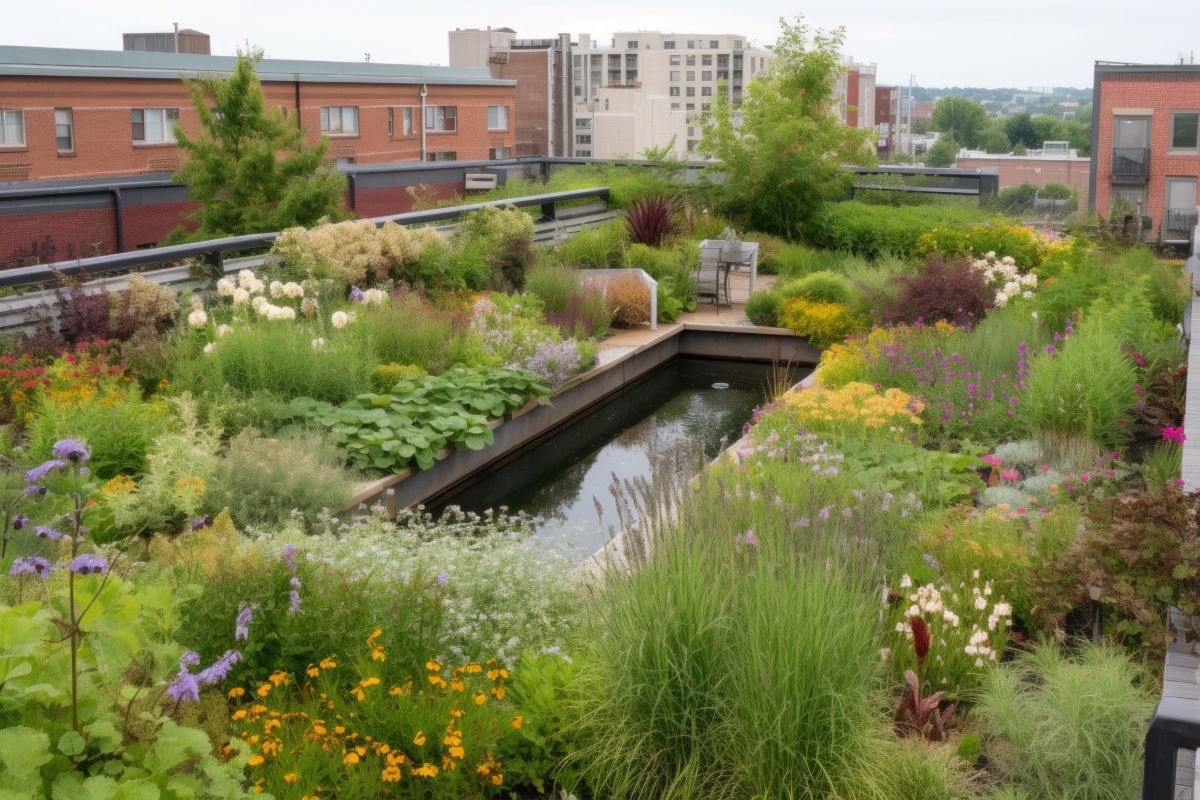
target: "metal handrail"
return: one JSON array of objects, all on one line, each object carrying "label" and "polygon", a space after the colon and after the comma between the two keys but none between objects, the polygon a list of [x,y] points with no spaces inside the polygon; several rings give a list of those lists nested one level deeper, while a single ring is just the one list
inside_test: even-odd
[{"label": "metal handrail", "polygon": [[[72,277],[82,273],[93,275],[123,272],[150,265],[175,263],[187,258],[202,258],[220,265],[226,253],[268,248],[282,232],[266,232],[148,249],[11,269],[0,271],[0,287],[17,287],[38,285],[52,281],[56,273]],[[541,207],[544,220],[553,220],[557,217],[556,204],[579,199],[598,198],[607,202],[610,194],[609,187],[595,187],[584,189],[550,193],[370,218],[378,227],[389,221],[405,225],[416,225],[457,219],[466,214],[488,207]]]}]

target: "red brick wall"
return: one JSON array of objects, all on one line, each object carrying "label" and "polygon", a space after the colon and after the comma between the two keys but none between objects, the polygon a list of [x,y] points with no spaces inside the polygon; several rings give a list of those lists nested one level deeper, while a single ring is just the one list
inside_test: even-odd
[{"label": "red brick wall", "polygon": [[15,216],[0,216],[0,227],[3,231],[0,241],[0,269],[20,265],[15,261],[36,252],[39,261],[58,261],[86,255],[100,255],[115,252],[116,246],[115,226],[112,208],[91,208]]},{"label": "red brick wall", "polygon": [[549,155],[550,127],[548,103],[551,93],[549,63],[551,52],[546,49],[532,50],[509,50],[507,63],[490,65],[492,77],[502,79],[513,79],[517,81],[515,105],[516,150],[513,155]]},{"label": "red brick wall", "polygon": [[[357,213],[359,217],[376,217],[402,213],[413,210],[413,198],[406,187],[357,189],[356,194]],[[457,184],[425,184],[418,194],[425,200],[434,202],[453,198],[461,194],[461,185]]]},{"label": "red brick wall", "polygon": [[126,250],[132,250],[159,242],[180,224],[186,224],[186,215],[198,208],[199,203],[191,201],[123,206],[124,233]]},{"label": "red brick wall", "polygon": [[1112,190],[1111,173],[1112,169],[1114,109],[1150,111],[1150,169],[1147,185],[1147,208],[1143,211],[1154,220],[1154,232],[1157,236],[1165,207],[1165,178],[1170,177],[1200,177],[1200,154],[1170,155],[1171,112],[1175,110],[1200,110],[1200,75],[1173,73],[1122,73],[1115,75],[1101,75],[1099,106],[1097,120],[1098,137],[1093,159],[1096,176],[1095,208],[1103,215],[1110,209]]},{"label": "red brick wall", "polygon": [[1087,198],[1091,162],[1087,160],[1044,159],[1032,157],[1024,159],[1012,158],[991,158],[982,157],[958,158],[956,166],[960,168],[992,167],[998,170],[1000,188],[1015,187],[1027,182],[1042,188],[1049,183],[1059,183],[1078,188],[1082,204]]},{"label": "red brick wall", "polygon": [[849,70],[847,74],[847,101],[846,124],[852,127],[858,127],[860,99],[860,73],[856,70]]},{"label": "red brick wall", "polygon": [[[0,107],[25,111],[26,146],[0,148],[0,180],[87,178],[119,176],[176,169],[181,154],[175,144],[133,144],[129,109],[144,107],[178,108],[184,131],[194,131],[198,123],[185,85],[180,80],[0,76]],[[419,85],[374,84],[301,83],[301,120],[313,144],[319,140],[319,113],[321,106],[352,105],[359,106],[359,135],[331,139],[329,157],[349,157],[359,164],[420,159]],[[458,132],[428,134],[428,151],[454,151],[460,159],[487,159],[489,147],[515,147],[516,87],[429,85],[428,105],[455,105],[458,109]],[[72,108],[76,147],[73,154],[58,154],[55,139],[54,108]],[[295,113],[295,84],[274,82],[263,84],[267,104]],[[509,130],[487,131],[487,105],[509,105]],[[402,106],[414,106],[414,135],[402,136]],[[387,108],[396,107],[394,136],[387,135]]]}]

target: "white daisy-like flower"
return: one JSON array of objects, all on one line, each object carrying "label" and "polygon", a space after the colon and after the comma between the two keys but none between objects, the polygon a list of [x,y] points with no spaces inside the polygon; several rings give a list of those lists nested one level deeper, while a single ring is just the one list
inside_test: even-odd
[{"label": "white daisy-like flower", "polygon": [[331,316],[331,325],[336,329],[344,329],[350,321],[349,315],[343,311],[336,311]]},{"label": "white daisy-like flower", "polygon": [[194,328],[199,328],[204,326],[207,324],[208,320],[207,314],[201,309],[191,311],[187,317],[187,321],[190,326]]},{"label": "white daisy-like flower", "polygon": [[250,295],[249,291],[239,286],[239,287],[234,290],[232,297],[235,304],[239,305],[247,303],[249,301]]},{"label": "white daisy-like flower", "polygon": [[211,342],[204,346],[203,351],[206,354],[210,354],[215,348],[215,343]]},{"label": "white daisy-like flower", "polygon": [[237,287],[237,285],[233,279],[228,277],[224,277],[217,281],[216,288],[218,295],[228,297],[233,296],[234,292]]},{"label": "white daisy-like flower", "polygon": [[231,333],[232,329],[230,325],[225,324],[217,325],[216,332],[218,337],[223,337]]}]

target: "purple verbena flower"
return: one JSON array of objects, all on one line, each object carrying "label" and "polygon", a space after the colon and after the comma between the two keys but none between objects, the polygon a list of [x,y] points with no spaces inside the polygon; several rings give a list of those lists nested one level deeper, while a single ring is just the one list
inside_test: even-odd
[{"label": "purple verbena flower", "polygon": [[186,669],[181,668],[177,678],[166,688],[166,694],[177,702],[183,702],[188,701],[195,702],[199,701],[199,686],[196,678]]},{"label": "purple verbena flower", "polygon": [[29,557],[22,557],[14,559],[9,574],[12,578],[25,574],[31,574],[43,579],[53,570],[53,565],[45,559],[39,556],[33,556]]},{"label": "purple verbena flower", "polygon": [[51,473],[66,466],[65,462],[57,459],[48,460],[37,466],[29,470],[25,474],[25,479],[27,484],[37,484]]},{"label": "purple verbena flower", "polygon": [[249,633],[249,626],[253,619],[253,614],[258,609],[258,604],[249,604],[240,611],[235,621],[235,639],[239,641],[244,641],[248,639]]},{"label": "purple verbena flower", "polygon": [[299,592],[294,589],[289,592],[289,605],[288,614],[298,614],[301,609],[301,600]]},{"label": "purple verbena flower", "polygon": [[295,559],[296,549],[295,544],[287,543],[283,549],[283,555],[290,571],[295,574],[297,568]]},{"label": "purple verbena flower", "polygon": [[82,575],[93,574],[102,574],[107,572],[109,568],[108,562],[103,557],[96,554],[81,554],[71,561],[69,567],[72,572]]},{"label": "purple verbena flower", "polygon": [[40,525],[35,528],[35,535],[37,538],[57,541],[65,537],[63,533],[45,525]]},{"label": "purple verbena flower", "polygon": [[238,663],[242,659],[239,650],[228,650],[210,666],[196,676],[197,681],[202,685],[210,685],[219,683],[227,677],[234,664]]},{"label": "purple verbena flower", "polygon": [[185,670],[200,663],[200,655],[194,651],[189,651],[184,653],[179,660],[179,663],[181,670]]},{"label": "purple verbena flower", "polygon": [[354,302],[362,302],[365,296],[363,291],[356,286],[352,286],[350,290],[350,300]]},{"label": "purple verbena flower", "polygon": [[77,464],[85,462],[90,459],[91,455],[90,450],[81,442],[75,439],[63,439],[55,443],[52,449],[52,454],[59,459],[64,459]]},{"label": "purple verbena flower", "polygon": [[441,571],[438,575],[436,579],[437,585],[441,588],[445,588],[449,584],[450,580],[450,576],[445,571]]}]

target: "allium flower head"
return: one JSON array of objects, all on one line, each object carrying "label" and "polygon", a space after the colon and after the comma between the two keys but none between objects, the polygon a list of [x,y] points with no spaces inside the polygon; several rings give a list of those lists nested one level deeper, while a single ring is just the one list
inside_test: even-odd
[{"label": "allium flower head", "polygon": [[330,320],[332,327],[339,330],[344,329],[349,322],[349,316],[343,311],[337,311],[332,314]]},{"label": "allium flower head", "polygon": [[191,311],[186,319],[190,327],[199,328],[203,327],[207,324],[208,320],[207,314],[201,309]]},{"label": "allium flower head", "polygon": [[74,463],[83,463],[90,459],[91,455],[90,450],[81,442],[75,439],[63,439],[54,444],[52,451],[56,458],[65,459]]}]

